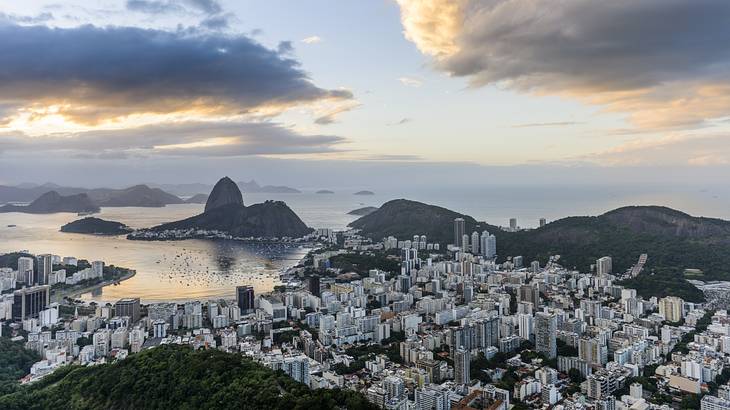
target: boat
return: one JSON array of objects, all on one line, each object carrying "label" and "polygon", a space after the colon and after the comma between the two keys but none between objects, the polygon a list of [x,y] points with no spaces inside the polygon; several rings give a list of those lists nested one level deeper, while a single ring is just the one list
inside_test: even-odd
[{"label": "boat", "polygon": [[12,224],[8,224],[7,227],[9,228],[13,228],[17,226],[18,225]]}]

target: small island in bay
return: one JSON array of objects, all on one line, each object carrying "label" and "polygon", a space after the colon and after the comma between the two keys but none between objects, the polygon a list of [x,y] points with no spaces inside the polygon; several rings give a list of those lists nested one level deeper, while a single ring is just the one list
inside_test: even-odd
[{"label": "small island in bay", "polygon": [[113,221],[109,221],[94,217],[88,217],[68,223],[62,226],[60,232],[90,234],[99,235],[119,235],[131,233],[134,230],[119,222]]},{"label": "small island in bay", "polygon": [[376,194],[372,191],[366,190],[360,190],[362,191],[355,192],[354,195],[367,196]]},{"label": "small island in bay", "polygon": [[380,208],[371,206],[366,206],[368,207],[364,207],[353,210],[347,213],[349,215],[363,216],[368,215],[378,210]]},{"label": "small island in bay", "polygon": [[334,194],[334,191],[323,189],[324,190],[320,190],[316,191],[316,194]]}]

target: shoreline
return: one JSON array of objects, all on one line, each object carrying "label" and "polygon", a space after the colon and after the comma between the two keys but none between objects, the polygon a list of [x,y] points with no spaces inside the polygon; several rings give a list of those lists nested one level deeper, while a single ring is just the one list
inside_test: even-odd
[{"label": "shoreline", "polygon": [[97,289],[113,285],[116,283],[120,283],[133,277],[136,275],[136,270],[129,269],[127,273],[116,279],[105,281],[78,289],[74,289],[67,291],[54,292],[51,297],[51,302],[61,303],[65,297],[76,298],[83,294],[92,292]]}]

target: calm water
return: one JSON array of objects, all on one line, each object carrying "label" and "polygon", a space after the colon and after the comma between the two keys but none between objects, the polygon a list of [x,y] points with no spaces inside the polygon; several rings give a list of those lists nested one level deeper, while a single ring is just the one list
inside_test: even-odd
[{"label": "calm water", "polygon": [[[128,241],[123,237],[100,237],[58,232],[61,225],[79,218],[74,214],[36,215],[9,213],[0,215],[0,253],[23,250],[33,253],[50,253],[93,260],[99,259],[111,264],[137,269],[137,275],[117,286],[105,287],[101,294],[83,295],[86,300],[114,301],[122,297],[141,297],[145,302],[233,297],[235,286],[245,284],[253,285],[258,293],[269,291],[278,283],[278,273],[295,263],[306,253],[307,249],[287,249],[242,244],[237,242],[192,240],[169,242]],[[711,189],[699,189],[695,191],[673,192],[667,189],[637,189],[594,187],[571,188],[521,187],[498,187],[466,191],[446,188],[415,192],[380,192],[372,196],[357,196],[343,192],[330,195],[304,194],[244,194],[247,205],[269,199],[284,200],[311,227],[343,228],[356,217],[345,215],[350,210],[364,206],[378,206],[389,199],[404,198],[419,200],[453,209],[497,225],[507,225],[509,217],[517,217],[521,226],[533,227],[541,216],[551,220],[570,215],[596,215],[617,207],[627,205],[666,205],[692,214],[730,219],[730,194]],[[122,222],[136,229],[191,216],[201,212],[204,205],[173,205],[162,208],[105,208],[97,217]],[[8,228],[7,224],[17,224],[16,228]]]}]

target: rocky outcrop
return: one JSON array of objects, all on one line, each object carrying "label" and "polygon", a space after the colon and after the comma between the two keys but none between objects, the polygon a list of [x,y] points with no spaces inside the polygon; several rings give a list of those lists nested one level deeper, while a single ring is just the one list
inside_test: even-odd
[{"label": "rocky outcrop", "polygon": [[222,177],[216,184],[208,197],[205,207],[205,213],[216,208],[223,207],[229,205],[238,205],[243,206],[244,204],[241,192],[235,182],[228,177]]},{"label": "rocky outcrop", "polygon": [[133,239],[148,237],[147,233],[156,233],[190,229],[222,232],[236,237],[277,238],[287,237],[298,238],[306,235],[312,231],[283,201],[269,201],[248,206],[244,206],[241,192],[233,181],[226,177],[218,182],[211,193],[206,204],[205,211],[201,214],[179,221],[168,223],[137,232]]}]

